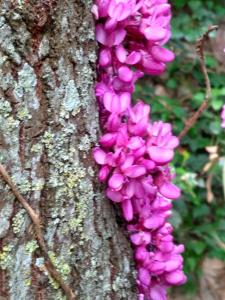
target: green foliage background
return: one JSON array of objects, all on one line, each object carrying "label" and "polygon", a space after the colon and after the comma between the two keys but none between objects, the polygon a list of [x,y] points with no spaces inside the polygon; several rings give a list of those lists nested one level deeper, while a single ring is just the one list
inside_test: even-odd
[{"label": "green foliage background", "polygon": [[[225,131],[221,128],[220,113],[222,106],[225,102],[225,63],[222,69],[221,64],[217,61],[210,46],[206,45],[206,60],[212,87],[212,99],[208,109],[203,114],[196,124],[183,139],[175,157],[174,164],[177,173],[176,182],[182,189],[183,193],[182,198],[174,204],[174,212],[171,221],[175,228],[175,235],[178,242],[185,244],[186,250],[184,255],[185,263],[185,271],[188,276],[188,283],[182,288],[187,292],[196,292],[198,288],[198,282],[201,275],[201,262],[204,256],[215,257],[225,261],[225,205],[223,175],[225,171]],[[173,16],[172,25],[173,37],[169,46],[176,52],[176,60],[168,68],[167,72],[159,78],[148,78],[140,81],[136,91],[136,98],[140,98],[152,105],[152,118],[156,120],[161,119],[168,122],[172,122],[176,135],[182,130],[185,120],[199,107],[203,100],[205,91],[204,81],[200,68],[198,58],[195,52],[195,44],[197,39],[207,30],[208,26],[222,23],[225,19],[225,1],[194,0],[190,1],[184,0],[172,0]],[[205,148],[210,146],[214,146],[211,150],[215,153],[210,155]],[[225,41],[220,41],[224,43],[223,48],[225,48]],[[204,171],[206,165],[208,169]]]}]

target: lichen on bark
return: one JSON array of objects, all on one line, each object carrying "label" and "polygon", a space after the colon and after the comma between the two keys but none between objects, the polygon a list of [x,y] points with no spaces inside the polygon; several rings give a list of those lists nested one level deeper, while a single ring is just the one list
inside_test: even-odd
[{"label": "lichen on bark", "polygon": [[[111,205],[104,197],[102,190],[96,179],[96,169],[91,154],[92,147],[96,144],[99,131],[97,107],[93,91],[95,76],[96,46],[94,35],[94,26],[90,11],[91,1],[74,0],[70,1],[11,1],[0,2],[0,159],[1,163],[5,165],[19,189],[32,207],[39,213],[43,223],[43,230],[50,256],[67,282],[77,294],[77,299],[94,299],[99,300],[116,299],[135,299],[132,253],[122,225],[116,223],[116,213]],[[0,274],[0,296],[9,299],[64,299],[64,295],[56,283],[49,276],[39,249],[35,243],[35,237],[30,220],[7,186],[0,180],[1,197],[0,202]]]}]

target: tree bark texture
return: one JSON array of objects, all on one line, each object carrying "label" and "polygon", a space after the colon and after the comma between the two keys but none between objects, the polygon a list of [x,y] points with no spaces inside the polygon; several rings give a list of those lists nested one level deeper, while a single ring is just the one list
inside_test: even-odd
[{"label": "tree bark texture", "polygon": [[[0,161],[11,175],[12,179],[34,210],[39,213],[42,221],[44,237],[48,247],[48,252],[52,261],[80,300],[136,299],[133,267],[132,262],[132,252],[127,238],[117,213],[108,200],[104,199],[103,187],[99,185],[95,165],[92,158],[91,149],[97,142],[99,131],[97,107],[93,91],[95,76],[96,46],[94,35],[94,25],[90,11],[92,2],[87,0],[1,0],[0,5]],[[43,299],[56,300],[66,299],[58,284],[50,277],[44,264],[44,260],[38,247],[32,224],[26,212],[17,201],[7,185],[0,179],[0,299],[21,300]]]}]

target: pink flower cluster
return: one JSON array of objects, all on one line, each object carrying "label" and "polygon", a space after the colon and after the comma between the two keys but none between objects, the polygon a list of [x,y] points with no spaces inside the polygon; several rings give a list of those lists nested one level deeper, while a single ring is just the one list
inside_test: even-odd
[{"label": "pink flower cluster", "polygon": [[171,10],[166,0],[96,0],[92,10],[96,20],[96,37],[100,47],[98,65],[98,82],[96,86],[96,94],[99,105],[101,125],[104,133],[99,142],[101,146],[94,149],[94,158],[101,167],[99,173],[99,181],[107,183],[106,196],[120,206],[130,234],[130,239],[133,246],[137,270],[138,299],[157,300],[165,300],[167,286],[184,284],[186,277],[183,272],[183,260],[181,254],[184,249],[183,245],[176,246],[173,242],[172,226],[166,221],[171,214],[171,201],[180,197],[180,189],[172,183],[173,175],[168,165],[174,157],[174,150],[179,144],[178,138],[173,135],[171,125],[162,121],[154,122],[150,120],[150,107],[141,101],[132,106],[131,96],[134,91],[134,83],[145,73],[153,75],[159,75],[166,69],[166,63],[173,60],[174,54],[163,46],[171,36],[170,28]]}]

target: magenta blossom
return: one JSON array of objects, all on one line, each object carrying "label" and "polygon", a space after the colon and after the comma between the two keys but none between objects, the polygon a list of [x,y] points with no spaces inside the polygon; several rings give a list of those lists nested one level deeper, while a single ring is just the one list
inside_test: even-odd
[{"label": "magenta blossom", "polygon": [[[96,20],[96,38],[99,44],[99,53],[97,69],[98,75],[98,80],[95,91],[99,106],[100,120],[103,133],[99,141],[99,146],[94,149],[93,154],[95,160],[100,167],[99,174],[99,180],[106,183],[106,196],[120,207],[130,235],[130,240],[133,246],[137,272],[138,300],[167,300],[166,291],[169,286],[182,284],[187,280],[183,272],[183,259],[181,254],[184,250],[183,245],[175,246],[172,234],[173,229],[168,220],[172,213],[172,202],[180,197],[180,190],[172,181],[174,177],[169,166],[174,156],[174,151],[179,144],[178,138],[172,134],[172,125],[161,121],[153,122],[150,117],[150,106],[139,100],[132,106],[131,96],[135,89],[135,82],[145,74],[158,75],[164,72],[166,68],[166,64],[174,59],[174,54],[162,46],[169,40],[171,33],[170,29],[171,7],[166,0],[96,0],[92,10]],[[225,120],[223,112],[221,117]]]},{"label": "magenta blossom", "polygon": [[222,119],[221,126],[223,128],[225,128],[225,105],[223,105],[221,115],[221,121]]}]

